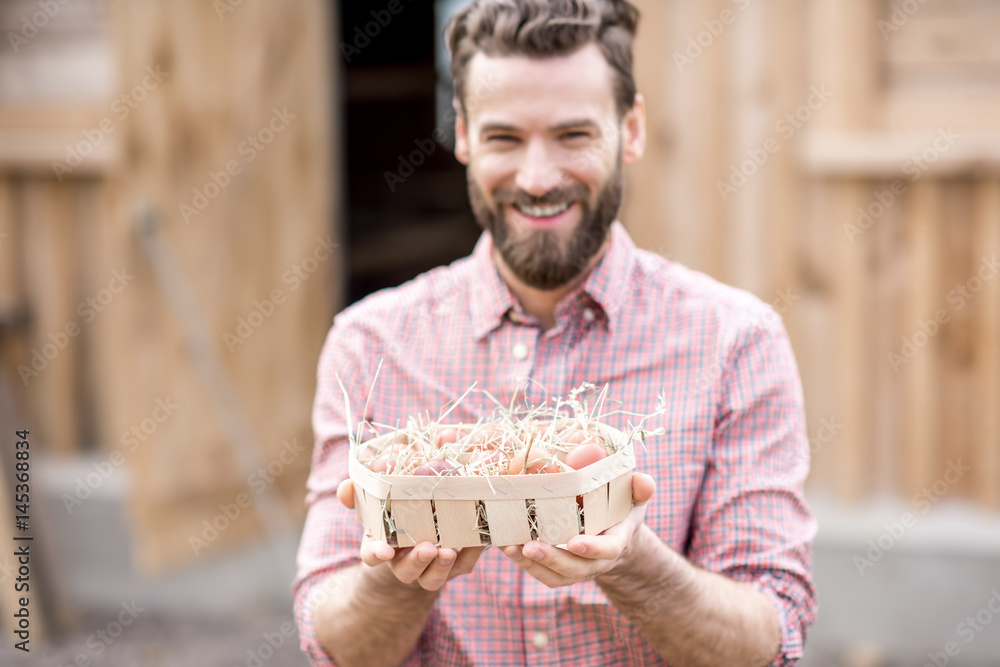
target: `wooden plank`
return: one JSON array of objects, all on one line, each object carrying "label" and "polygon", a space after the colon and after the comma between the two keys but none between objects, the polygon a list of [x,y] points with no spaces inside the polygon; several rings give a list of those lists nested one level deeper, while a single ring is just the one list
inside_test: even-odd
[{"label": "wooden plank", "polygon": [[668,58],[664,57],[660,35],[679,32],[676,22],[669,14],[670,7],[665,3],[654,0],[637,0],[635,4],[642,14],[642,27],[634,43],[635,76],[638,88],[645,97],[647,108],[647,152],[637,169],[626,169],[626,187],[630,194],[625,198],[620,218],[628,229],[637,246],[666,254],[668,246],[675,252],[678,244],[673,232],[678,222],[674,219],[669,194],[673,179],[667,178],[671,163],[667,148],[676,140],[676,125],[673,121],[672,105],[676,103],[670,94],[675,72]]},{"label": "wooden plank", "polygon": [[364,519],[364,523],[369,532],[369,536],[375,540],[386,541],[386,536],[382,508],[383,501],[361,490],[361,513]]},{"label": "wooden plank", "polygon": [[583,495],[584,535],[597,535],[610,526],[608,499],[608,487],[605,485]]},{"label": "wooden plank", "polygon": [[840,2],[827,2],[823,0],[812,0],[809,5],[809,40],[812,63],[809,74],[809,82],[816,84],[825,84],[833,93],[831,100],[820,109],[810,123],[810,131],[848,130],[870,129],[880,115],[879,70],[876,65],[882,48],[877,30],[873,29],[877,21],[877,4],[868,0],[844,0]]},{"label": "wooden plank", "polygon": [[13,186],[7,178],[0,178],[0,323],[12,317],[17,307],[21,302],[22,291],[18,277],[20,266],[19,240],[16,233],[16,223],[14,216]]},{"label": "wooden plank", "polygon": [[[902,234],[900,224],[904,195],[898,196],[893,194],[891,181],[871,182],[872,193],[865,212],[874,222],[861,236],[852,236],[854,251],[863,253],[870,247],[868,254],[872,259],[872,347],[881,353],[898,347],[900,336],[912,333],[895,330],[899,319],[897,309],[904,287],[905,260],[898,240]],[[874,360],[874,380],[872,393],[871,430],[873,449],[872,483],[869,490],[874,494],[889,497],[900,488],[900,462],[907,454],[899,429],[900,420],[906,418],[900,410],[905,381],[886,361],[884,357],[877,354]],[[885,201],[886,191],[896,198],[886,206],[877,197]],[[852,222],[857,228],[858,216]],[[842,242],[851,243],[845,238]]]},{"label": "wooden plank", "polygon": [[441,547],[460,548],[481,545],[481,536],[477,529],[478,518],[477,505],[475,501],[467,500],[436,500],[434,504]]},{"label": "wooden plank", "polygon": [[86,323],[76,310],[81,298],[77,291],[77,256],[75,251],[77,240],[75,198],[77,189],[72,185],[61,186],[50,180],[27,179],[23,183],[23,218],[21,228],[24,238],[23,262],[27,296],[32,308],[32,326],[28,341],[31,357],[21,362],[38,373],[21,377],[29,420],[36,425],[40,433],[39,444],[48,451],[58,454],[67,454],[77,449],[79,438],[79,399],[77,388],[80,336]]},{"label": "wooden plank", "polygon": [[[918,131],[836,131],[811,133],[803,148],[802,158],[807,169],[814,176],[862,178],[905,178],[908,182],[919,169],[921,177],[937,177],[1000,173],[1000,132],[986,131],[953,130],[951,124]],[[919,164],[915,158],[922,158]]]},{"label": "wooden plank", "polygon": [[564,544],[572,537],[579,534],[579,527],[577,517],[577,505],[575,496],[541,499],[535,499],[536,520],[538,527],[538,540],[552,545]]},{"label": "wooden plank", "polygon": [[417,546],[415,545],[426,541],[437,545],[438,537],[435,530],[434,517],[430,500],[393,500],[391,503],[392,515],[397,534],[399,547]]},{"label": "wooden plank", "polygon": [[885,61],[887,78],[892,86],[937,86],[947,79],[950,90],[959,87],[993,87],[1000,78],[1000,42],[995,38],[1000,32],[1000,16],[993,12],[978,14],[959,10],[950,15],[935,15],[931,13],[918,12],[907,21],[905,28],[892,33],[892,38],[886,41]]},{"label": "wooden plank", "polygon": [[885,96],[884,126],[899,131],[923,131],[929,128],[947,127],[964,128],[995,132],[1000,130],[1000,92],[993,87],[982,90],[969,91],[957,90],[944,94],[938,89],[908,89],[896,90]]},{"label": "wooden plank", "polygon": [[[778,291],[790,290],[799,299],[782,316],[798,359],[806,352],[805,336],[798,330],[802,300],[806,295],[800,256],[804,233],[805,175],[801,167],[796,149],[800,140],[776,152],[769,160],[767,186],[763,204],[764,225],[762,231],[763,298],[770,303]],[[767,53],[768,78],[764,84],[771,93],[772,126],[777,117],[800,104],[806,96],[805,91],[811,83],[807,79],[807,60],[800,56],[807,51],[806,36],[805,4],[798,0],[776,0],[770,3],[763,3],[766,14],[764,26],[768,33],[782,35],[781,39],[765,38],[762,47]]]},{"label": "wooden plank", "polygon": [[873,370],[869,361],[870,347],[869,317],[870,299],[868,276],[870,245],[844,243],[843,221],[854,220],[859,207],[867,206],[871,195],[870,185],[861,181],[830,185],[829,209],[826,215],[829,237],[837,263],[837,269],[830,274],[833,312],[832,317],[837,330],[834,340],[834,380],[836,396],[836,413],[845,426],[838,438],[835,485],[840,499],[855,502],[870,488],[871,471],[870,418]]},{"label": "wooden plank", "polygon": [[[935,181],[923,180],[913,184],[905,211],[910,264],[908,274],[908,288],[901,322],[908,340],[918,342],[919,322],[934,316],[934,312],[940,307],[940,266],[938,252],[937,226],[941,215],[941,198],[940,185]],[[936,445],[939,432],[940,406],[938,402],[939,363],[934,341],[930,340],[912,354],[912,358],[898,369],[907,385],[903,414],[907,416],[903,425],[904,441],[907,445],[907,455],[904,461],[907,483],[903,494],[909,497],[935,478]],[[902,353],[902,340],[896,352]]]},{"label": "wooden plank", "polygon": [[[103,136],[98,144],[85,138],[84,132],[99,132],[98,125],[79,128],[61,129],[38,129],[32,128],[0,129],[0,169],[15,169],[19,171],[29,171],[43,177],[72,177],[105,175],[120,164],[123,147],[121,133],[113,133]],[[76,147],[86,151],[86,157],[75,163]],[[52,163],[59,163],[66,166],[54,167]]]},{"label": "wooden plank", "polygon": [[[975,275],[982,262],[973,247],[973,231],[975,196],[975,182],[968,180],[942,182],[940,218],[935,223],[940,281],[930,295],[938,309],[945,311],[950,319],[938,332],[929,346],[938,356],[937,383],[939,394],[936,406],[940,413],[938,424],[939,431],[935,440],[934,473],[932,481],[941,477],[948,468],[950,460],[974,461],[973,440],[973,425],[976,418],[973,346],[972,340],[977,312],[982,305],[981,294],[975,292],[964,307],[958,308],[954,301],[947,300],[955,286],[968,284],[970,280],[979,280]],[[975,481],[972,475],[964,475],[946,491],[949,497],[974,497]]]},{"label": "wooden plank", "polygon": [[609,482],[609,500],[608,517],[613,526],[625,519],[631,511],[633,504],[632,497],[632,477],[633,473],[629,472]]},{"label": "wooden plank", "polygon": [[[1000,407],[1000,275],[984,282],[984,287],[978,298],[973,337],[973,347],[976,405],[974,471],[976,486],[975,495],[982,504],[991,509],[1000,507]],[[974,256],[1000,257],[1000,180],[989,180],[978,183],[975,196],[974,235]]]},{"label": "wooden plank", "polygon": [[492,546],[522,545],[531,540],[531,533],[525,501],[521,500],[486,500],[485,504]]}]

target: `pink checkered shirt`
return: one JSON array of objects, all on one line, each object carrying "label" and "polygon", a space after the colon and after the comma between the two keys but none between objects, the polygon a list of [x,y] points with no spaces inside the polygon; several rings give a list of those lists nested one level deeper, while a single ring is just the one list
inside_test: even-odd
[{"label": "pink checkered shirt", "polygon": [[[317,641],[312,612],[322,590],[336,596],[335,572],[358,562],[363,527],[334,497],[338,483],[348,475],[348,425],[337,373],[349,393],[354,419],[358,419],[380,358],[384,360],[367,418],[385,424],[404,423],[408,416],[427,411],[433,414],[476,382],[504,404],[528,383],[528,400],[536,403],[585,383],[610,384],[610,396],[629,412],[647,414],[655,411],[658,394],[665,393],[667,410],[646,423],[667,432],[636,449],[637,470],[654,476],[658,488],[646,512],[646,522],[666,544],[699,566],[754,585],[770,599],[782,622],[783,646],[775,665],[793,665],[817,611],[809,561],[816,524],[802,496],[809,461],[801,386],[791,348],[778,314],[757,298],[636,247],[620,223],[613,224],[611,248],[581,286],[558,305],[556,326],[543,333],[535,319],[525,315],[491,262],[492,238],[484,233],[471,256],[364,299],[336,316],[320,358],[313,418],[316,442],[306,502],[309,508],[298,558],[299,572],[293,586],[302,648],[316,666],[335,664]],[[660,665],[667,664],[593,581],[551,590],[519,569],[496,549],[486,549],[473,572],[447,582],[419,642],[403,665]],[[469,394],[453,419],[469,423],[493,408],[485,395]],[[663,592],[651,589],[647,614],[670,602]],[[607,420],[622,429],[625,416]]]}]

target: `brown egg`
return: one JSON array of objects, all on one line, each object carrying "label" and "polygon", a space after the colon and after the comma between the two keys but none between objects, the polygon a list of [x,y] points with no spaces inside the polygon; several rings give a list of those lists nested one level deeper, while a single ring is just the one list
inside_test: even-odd
[{"label": "brown egg", "polygon": [[456,428],[449,427],[440,430],[438,433],[435,441],[437,446],[455,443],[458,440],[459,432]]},{"label": "brown egg", "polygon": [[[552,456],[549,455],[540,448],[532,446],[529,453],[526,448],[519,449],[513,456],[510,461],[508,468],[508,474],[523,474],[550,473],[559,472],[558,464],[551,460]],[[527,453],[527,467],[525,459]]]},{"label": "brown egg", "polygon": [[586,443],[578,446],[567,453],[564,463],[575,470],[579,470],[588,466],[607,457],[608,455],[606,448],[602,445],[594,443]]}]

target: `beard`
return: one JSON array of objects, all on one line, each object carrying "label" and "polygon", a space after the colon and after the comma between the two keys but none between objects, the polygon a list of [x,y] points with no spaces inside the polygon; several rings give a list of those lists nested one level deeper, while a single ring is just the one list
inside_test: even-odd
[{"label": "beard", "polygon": [[[621,160],[619,158],[614,172],[597,196],[595,203],[591,205],[588,188],[579,183],[557,187],[540,196],[533,196],[521,190],[499,188],[493,191],[494,205],[490,205],[471,172],[467,173],[469,196],[473,212],[479,225],[493,236],[494,245],[509,268],[520,281],[535,289],[552,290],[566,285],[582,274],[603,245],[621,206],[624,186]],[[568,240],[563,241],[554,230],[543,229],[525,230],[512,229],[505,219],[504,205],[552,206],[565,203],[581,206],[581,220]]]}]

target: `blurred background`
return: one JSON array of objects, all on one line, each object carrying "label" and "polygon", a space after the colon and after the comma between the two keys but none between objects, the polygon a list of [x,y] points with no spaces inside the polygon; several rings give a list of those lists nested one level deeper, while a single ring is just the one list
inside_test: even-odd
[{"label": "blurred background", "polygon": [[[465,2],[410,0],[337,3],[314,0],[0,0],[0,435],[7,481],[13,483],[16,430],[29,429],[31,505],[21,528],[8,490],[0,501],[0,541],[31,535],[31,654],[13,650],[16,557],[0,555],[0,663],[7,665],[305,665],[291,621],[289,590],[312,442],[309,419],[318,353],[334,312],[363,296],[469,253],[479,234],[467,204],[464,168],[452,157],[451,85],[440,35],[445,19]],[[814,565],[821,610],[801,665],[818,666],[1000,665],[1000,170],[1000,0],[638,0],[643,16],[636,48],[637,78],[649,109],[649,153],[628,172],[624,223],[639,246],[753,292],[778,308],[792,337],[805,386],[813,467],[807,492],[820,521]]]}]

